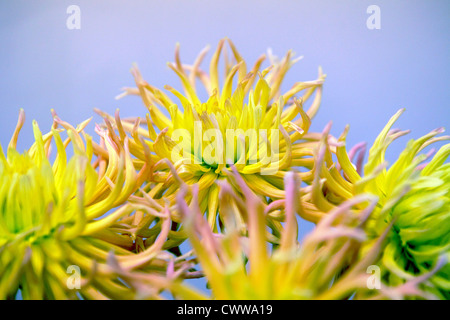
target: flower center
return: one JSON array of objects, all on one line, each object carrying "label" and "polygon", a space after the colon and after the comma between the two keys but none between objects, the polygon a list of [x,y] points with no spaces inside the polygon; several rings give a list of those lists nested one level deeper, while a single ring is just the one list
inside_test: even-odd
[{"label": "flower center", "polygon": [[0,192],[0,227],[3,231],[2,234],[12,237],[15,235],[30,235],[41,228],[45,219],[49,219],[51,209],[57,200],[52,170],[48,162],[44,162],[39,165],[27,154],[20,154],[16,151],[10,148],[7,161],[0,162],[0,179],[1,183]]}]

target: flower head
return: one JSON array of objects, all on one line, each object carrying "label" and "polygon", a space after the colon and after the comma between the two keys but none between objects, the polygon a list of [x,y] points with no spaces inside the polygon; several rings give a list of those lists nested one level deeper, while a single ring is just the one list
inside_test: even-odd
[{"label": "flower head", "polygon": [[[345,148],[345,140],[348,128],[339,139],[340,144],[333,150],[326,143],[324,139],[317,158],[318,170],[313,189],[312,203],[325,212],[332,210],[341,202],[363,193],[369,193],[378,196],[379,200],[372,216],[367,225],[368,234],[373,238],[381,234],[388,224],[394,224],[388,236],[388,243],[380,260],[383,276],[387,283],[397,285],[418,276],[426,274],[438,265],[442,267],[424,286],[433,294],[440,298],[448,299],[450,268],[448,261],[450,249],[450,165],[445,163],[450,153],[450,145],[448,144],[440,148],[429,163],[424,163],[432,154],[419,154],[422,149],[438,141],[448,140],[450,136],[436,136],[444,131],[440,128],[416,140],[410,140],[396,161],[388,169],[385,159],[386,148],[396,139],[410,132],[390,129],[404,110],[400,110],[397,114],[393,116],[377,138],[370,150],[367,162],[364,166],[364,175],[362,175],[362,160],[357,167],[352,164]],[[334,150],[339,166],[329,160]]]},{"label": "flower head", "polygon": [[[121,217],[130,214],[134,209],[128,205],[121,206],[136,189],[148,169],[144,167],[138,174],[135,170],[128,150],[119,149],[106,134],[99,129],[105,149],[93,142],[91,137],[82,131],[89,121],[84,122],[75,128],[55,116],[52,131],[43,136],[35,120],[33,126],[35,142],[27,152],[19,153],[16,149],[17,138],[24,121],[24,112],[21,110],[17,127],[9,145],[6,156],[0,146],[0,299],[14,298],[20,288],[23,299],[55,299],[82,298],[135,298],[135,292],[133,288],[120,282],[114,270],[108,263],[108,256],[112,253],[124,268],[129,269],[144,265],[148,260],[149,252],[135,254],[133,239],[116,231],[115,227]],[[56,159],[51,163],[51,153],[52,139],[56,147]],[[73,149],[73,156],[69,157],[65,149],[71,144]],[[65,130],[69,138],[63,141],[60,135]],[[93,162],[94,152],[97,156]]]},{"label": "flower head", "polygon": [[[377,202],[377,198],[369,195],[360,195],[342,204],[321,220],[317,226],[300,244],[297,239],[298,226],[295,214],[302,209],[299,199],[299,179],[292,173],[287,174],[285,180],[286,199],[285,197],[286,224],[280,238],[280,243],[270,251],[267,245],[267,238],[265,206],[249,188],[236,170],[234,176],[238,185],[242,188],[243,198],[235,193],[227,182],[223,182],[220,199],[226,213],[223,234],[213,233],[201,215],[198,204],[198,190],[195,186],[191,187],[194,199],[189,207],[183,198],[189,189],[185,184],[178,195],[179,206],[185,217],[185,226],[201,267],[211,289],[211,298],[176,280],[171,288],[175,297],[185,299],[200,299],[204,298],[249,300],[262,299],[347,299],[356,293],[359,299],[376,297],[385,298],[412,296],[417,297],[427,297],[424,293],[417,289],[417,284],[421,279],[409,282],[407,286],[390,287],[380,283],[379,291],[368,286],[371,275],[366,271],[378,258],[384,246],[386,236],[390,229],[389,225],[364,254],[361,254],[362,245],[367,238],[365,225]],[[365,209],[356,213],[352,210],[356,205],[368,203]],[[246,226],[248,233],[241,228],[242,223]],[[243,215],[245,220],[239,221]]]},{"label": "flower head", "polygon": [[[176,191],[181,187],[169,166],[174,167],[179,178],[188,185],[199,184],[200,211],[206,212],[211,229],[217,230],[217,212],[220,218],[219,189],[218,180],[229,180],[230,167],[234,166],[248,186],[265,201],[284,198],[283,180],[288,171],[294,166],[305,166],[310,170],[312,151],[309,142],[301,140],[307,137],[311,119],[316,113],[320,104],[322,88],[325,77],[320,70],[318,80],[296,83],[285,94],[281,93],[281,83],[287,71],[297,61],[289,51],[281,61],[271,56],[271,66],[260,71],[265,56],[260,57],[250,71],[246,63],[230,40],[221,40],[210,62],[209,74],[199,67],[208,49],[203,50],[192,66],[182,65],[179,56],[179,46],[176,50],[175,62],[167,65],[180,77],[184,94],[169,86],[165,87],[179,103],[167,94],[144,81],[137,68],[131,69],[138,88],[127,88],[125,94],[135,94],[141,97],[149,113],[146,118],[147,128],[139,127],[140,121],[121,121],[117,112],[115,118],[100,112],[118,131],[121,138],[131,134],[134,139],[130,139],[130,151],[138,158],[142,157],[144,146],[152,151],[153,172],[148,178],[149,184],[144,190],[153,198],[164,198],[175,204]],[[231,48],[234,64],[225,58],[225,72],[223,85],[219,84],[218,63],[226,42]],[[200,99],[196,84],[199,79],[209,97],[206,102]],[[174,221],[181,222],[181,214],[175,207],[172,213]],[[297,173],[305,182],[312,177],[311,172]],[[316,93],[309,109],[305,111],[302,106]],[[300,99],[294,97],[304,91]]]}]

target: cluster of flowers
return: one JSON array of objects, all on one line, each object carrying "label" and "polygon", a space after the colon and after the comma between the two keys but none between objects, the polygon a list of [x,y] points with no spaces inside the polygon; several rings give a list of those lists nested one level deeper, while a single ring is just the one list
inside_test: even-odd
[{"label": "cluster of flowers", "polygon": [[[203,50],[192,65],[181,64],[177,45],[174,63],[168,65],[181,79],[184,94],[169,86],[163,91],[144,81],[136,66],[132,70],[137,88],[126,88],[124,95],[139,95],[149,112],[142,118],[121,119],[118,111],[112,116],[97,110],[105,122],[95,127],[98,140],[84,132],[89,120],[75,127],[59,118],[54,111],[51,131],[42,135],[37,123],[33,122],[35,143],[24,154],[16,151],[18,136],[25,120],[24,111],[20,112],[17,126],[5,154],[0,145],[0,299],[14,299],[20,290],[23,299],[162,299],[168,293],[178,299],[450,299],[450,164],[445,162],[450,153],[450,143],[435,152],[420,153],[428,145],[450,138],[439,129],[409,143],[391,166],[386,165],[385,152],[390,143],[409,132],[391,129],[402,110],[392,117],[376,139],[364,164],[365,143],[346,150],[347,127],[339,138],[330,135],[330,124],[321,132],[310,132],[310,124],[320,105],[325,76],[320,69],[317,80],[296,83],[284,94],[280,92],[283,77],[295,61],[290,51],[282,60],[270,55],[270,67],[260,70],[266,56],[261,56],[250,70],[231,41],[220,40],[207,72],[199,68],[208,50]],[[302,240],[297,239],[301,219],[316,223],[315,228]],[[210,289],[206,293],[194,288],[187,279],[206,277]],[[378,266],[380,285],[375,288],[367,284],[371,275],[366,271]],[[75,266],[79,269],[79,286],[70,287],[68,269]],[[196,84],[202,84],[209,98],[203,103],[198,96]],[[249,133],[263,130],[281,134],[265,134],[255,141]],[[219,61],[225,69],[222,87],[219,82]],[[189,240],[191,251],[183,253],[179,246]],[[223,54],[227,43],[232,55]],[[187,139],[198,134],[204,139]],[[238,132],[230,137],[227,130]]]}]

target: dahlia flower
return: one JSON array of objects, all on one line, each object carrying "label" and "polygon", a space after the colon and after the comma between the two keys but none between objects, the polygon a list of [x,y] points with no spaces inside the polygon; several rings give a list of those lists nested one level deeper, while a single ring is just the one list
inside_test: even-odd
[{"label": "dahlia flower", "polygon": [[[380,260],[384,280],[389,284],[397,285],[415,277],[426,274],[437,265],[441,264],[441,269],[422,286],[436,297],[448,299],[450,290],[450,266],[448,262],[450,257],[450,164],[445,162],[450,153],[450,144],[444,145],[428,163],[422,163],[432,156],[433,151],[427,154],[419,154],[422,149],[438,141],[449,140],[448,136],[436,137],[443,132],[442,127],[416,140],[410,140],[396,161],[388,169],[385,159],[386,148],[396,139],[410,132],[390,129],[403,111],[403,109],[393,116],[377,138],[370,150],[367,162],[364,166],[364,175],[362,175],[362,160],[358,166],[353,165],[345,149],[345,143],[348,127],[339,140],[340,144],[333,149],[328,146],[325,137],[317,155],[317,173],[311,197],[313,203],[324,212],[332,210],[340,203],[362,193],[370,193],[380,198],[366,227],[371,239],[380,235],[387,225],[392,223],[393,227],[387,238],[388,243]],[[333,151],[336,155],[339,165],[333,164],[331,157]],[[342,174],[333,174],[338,172],[342,168]]]},{"label": "dahlia flower", "polygon": [[[33,126],[35,142],[27,152],[19,153],[16,149],[18,136],[26,118],[22,109],[17,126],[5,155],[0,145],[0,300],[15,297],[20,288],[23,299],[60,299],[93,298],[132,299],[136,297],[136,289],[122,282],[107,261],[111,255],[120,263],[121,268],[128,270],[145,267],[155,250],[163,245],[155,240],[155,245],[140,253],[135,253],[133,239],[127,235],[123,235],[115,230],[122,223],[119,219],[136,209],[130,205],[122,205],[141,183],[148,170],[148,166],[144,166],[141,171],[136,172],[125,142],[125,150],[116,145],[105,132],[97,128],[102,140],[99,146],[83,130],[90,120],[85,121],[76,128],[54,116],[54,124],[51,131],[43,136],[35,120]],[[51,163],[52,139],[56,148],[56,159]],[[69,157],[65,149],[71,144],[73,149],[73,156]],[[65,141],[60,137],[63,131],[69,136]],[[167,218],[166,226],[171,226]]]},{"label": "dahlia flower", "polygon": [[[274,246],[271,253],[267,245],[267,238],[265,204],[250,189],[236,169],[233,177],[243,193],[238,195],[227,182],[219,182],[221,186],[220,200],[224,210],[224,232],[219,234],[213,232],[202,216],[199,206],[199,189],[196,185],[192,186],[183,185],[177,197],[181,212],[184,216],[184,224],[200,265],[211,289],[211,296],[206,295],[177,280],[172,284],[171,289],[176,298],[187,299],[235,299],[239,300],[272,299],[348,299],[358,292],[358,298],[394,298],[410,296],[419,297],[427,296],[417,288],[418,283],[425,279],[414,279],[405,285],[397,287],[388,287],[383,284],[378,288],[373,288],[368,285],[371,280],[370,268],[378,258],[384,246],[386,236],[390,229],[388,225],[362,257],[361,246],[367,238],[365,225],[377,202],[377,198],[370,195],[359,195],[339,206],[320,221],[315,229],[299,244],[297,239],[298,225],[295,214],[303,209],[299,200],[300,180],[292,171],[285,176],[285,201],[286,221],[279,245]],[[185,200],[185,196],[188,191],[194,195],[190,207]],[[366,204],[366,208],[356,213],[351,209],[360,204]],[[242,223],[248,232],[242,236]]]},{"label": "dahlia flower", "polygon": [[[189,185],[198,184],[199,188],[200,210],[206,213],[211,230],[217,230],[217,212],[221,220],[219,197],[220,188],[216,181],[229,180],[230,165],[234,166],[248,186],[266,202],[284,198],[283,178],[292,167],[313,165],[313,150],[307,137],[311,119],[317,112],[321,99],[322,87],[325,77],[320,70],[318,80],[295,83],[291,89],[282,95],[280,88],[285,74],[296,61],[290,51],[281,61],[270,55],[272,66],[260,71],[265,56],[260,57],[249,72],[246,63],[230,40],[221,40],[210,62],[209,74],[202,70],[200,65],[207,51],[203,49],[193,65],[182,65],[177,45],[174,62],[167,65],[180,77],[184,94],[169,86],[164,88],[180,101],[174,101],[169,95],[144,81],[137,67],[131,69],[138,88],[126,88],[124,95],[139,95],[149,111],[145,120],[135,119],[121,120],[118,113],[113,117],[97,110],[116,131],[122,140],[130,134],[130,152],[138,159],[143,161],[144,149],[149,147],[153,166],[147,185],[143,189],[153,199],[165,198],[174,206],[180,183],[171,172],[169,165],[173,165],[181,181]],[[225,73],[223,85],[219,84],[218,63],[226,41],[230,46],[235,63],[230,62],[225,55]],[[198,97],[197,80],[201,82],[209,97],[205,102]],[[171,235],[182,241],[187,237],[181,229],[173,228]],[[171,212],[173,220],[178,223],[183,219],[175,206]],[[313,179],[310,171],[296,174],[305,181]],[[304,111],[303,106],[315,92],[315,96],[308,110]],[[294,95],[305,92],[298,100]],[[141,126],[145,122],[147,128]]]}]

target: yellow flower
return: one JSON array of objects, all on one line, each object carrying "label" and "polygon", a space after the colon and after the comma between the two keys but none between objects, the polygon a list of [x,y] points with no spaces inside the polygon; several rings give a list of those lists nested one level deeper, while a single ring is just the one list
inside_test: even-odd
[{"label": "yellow flower", "polygon": [[[236,170],[233,176],[242,191],[243,197],[235,193],[227,182],[221,182],[221,204],[224,208],[224,217],[223,234],[213,233],[201,214],[199,206],[198,187],[183,185],[177,197],[180,208],[184,216],[184,224],[190,240],[211,290],[211,296],[206,295],[179,281],[174,281],[171,288],[175,298],[188,299],[227,299],[246,300],[263,299],[267,300],[282,299],[348,299],[357,292],[357,299],[378,298],[428,297],[417,288],[417,284],[425,279],[416,279],[405,286],[388,287],[380,282],[380,287],[372,287],[372,277],[376,276],[368,272],[384,247],[384,239],[390,229],[389,225],[365,253],[361,255],[361,245],[367,238],[364,226],[377,202],[377,198],[369,195],[360,195],[344,203],[331,212],[319,222],[316,228],[299,244],[297,240],[298,226],[295,213],[302,210],[299,198],[300,181],[292,171],[285,176],[286,197],[283,201],[286,213],[286,222],[279,244],[270,251],[267,244],[267,232],[266,228],[267,208],[261,200],[252,192]],[[190,188],[194,200],[189,207],[184,198]],[[357,204],[369,203],[365,209],[356,213],[352,210]],[[249,231],[246,236],[242,236],[242,226]]]},{"label": "yellow flower", "polygon": [[[208,49],[203,50],[191,67],[180,62],[178,45],[174,62],[167,65],[180,77],[184,94],[169,86],[164,86],[180,103],[175,101],[165,93],[144,81],[137,67],[131,69],[138,88],[127,88],[124,95],[135,94],[141,97],[149,113],[146,117],[147,128],[140,127],[140,118],[121,121],[117,111],[114,118],[97,110],[113,128],[118,130],[121,140],[130,134],[130,152],[138,159],[143,160],[144,148],[149,148],[152,154],[153,172],[148,178],[149,184],[143,189],[154,199],[166,198],[174,206],[176,194],[180,184],[171,172],[169,164],[173,165],[180,179],[189,185],[198,184],[201,211],[206,213],[209,224],[213,230],[217,230],[217,212],[221,218],[218,196],[220,189],[215,182],[219,180],[228,180],[230,165],[234,165],[248,186],[267,203],[267,199],[280,199],[284,198],[283,178],[292,167],[301,166],[308,168],[308,172],[297,173],[305,182],[313,179],[310,170],[313,163],[311,142],[308,133],[311,119],[319,108],[325,75],[319,70],[318,80],[296,83],[285,94],[281,93],[281,83],[286,73],[295,61],[290,50],[281,61],[271,56],[271,66],[260,71],[265,56],[260,57],[249,72],[247,65],[231,41],[221,40],[210,62],[209,74],[199,68]],[[225,72],[223,85],[219,86],[219,60],[226,41],[230,46],[235,65],[225,57]],[[196,83],[199,79],[210,98],[201,102]],[[180,211],[173,207],[172,218],[177,223],[181,221]],[[303,111],[303,105],[315,94],[308,111]],[[187,236],[179,230],[178,238],[183,241]],[[294,97],[304,91],[300,99]]]},{"label": "yellow flower", "polygon": [[[136,172],[125,143],[125,150],[116,145],[104,131],[98,130],[102,138],[99,146],[83,130],[90,120],[85,121],[76,128],[61,120],[55,115],[52,131],[43,136],[34,120],[33,127],[35,142],[27,152],[19,153],[16,149],[18,136],[25,119],[23,110],[21,110],[17,127],[5,155],[0,145],[0,299],[14,298],[20,288],[23,299],[52,299],[95,298],[132,299],[137,295],[134,288],[121,282],[107,260],[112,253],[123,268],[129,270],[139,267],[145,267],[165,240],[163,231],[160,240],[146,251],[135,254],[133,239],[116,231],[121,217],[131,214],[134,209],[131,205],[121,206],[138,187],[148,173],[149,167],[145,165],[140,172]],[[56,147],[56,159],[50,162],[52,139]],[[73,156],[69,158],[66,151],[70,143],[73,148]],[[68,138],[63,141],[60,134],[67,131]],[[165,230],[169,230],[170,220],[166,219]],[[98,156],[93,162],[94,154]]]},{"label": "yellow flower", "polygon": [[[371,238],[378,237],[388,224],[393,223],[393,227],[388,236],[388,244],[380,260],[383,276],[387,284],[399,285],[415,277],[427,274],[438,265],[442,268],[422,286],[438,298],[449,299],[450,252],[450,165],[444,163],[450,154],[450,144],[441,147],[430,162],[421,164],[432,154],[419,154],[421,150],[438,141],[449,140],[449,136],[436,136],[444,131],[440,128],[416,140],[411,140],[395,162],[388,169],[385,159],[386,148],[396,139],[410,132],[390,129],[403,111],[402,109],[393,116],[377,138],[370,150],[367,162],[364,166],[364,177],[361,172],[362,161],[355,167],[345,149],[345,144],[348,127],[339,139],[337,146],[333,148],[328,145],[327,139],[323,138],[322,143],[317,152],[317,170],[310,201],[320,210],[327,213],[344,201],[362,193],[368,193],[378,196],[379,200],[372,216],[367,225],[367,230]],[[335,152],[338,163],[333,163],[331,156]]]}]

